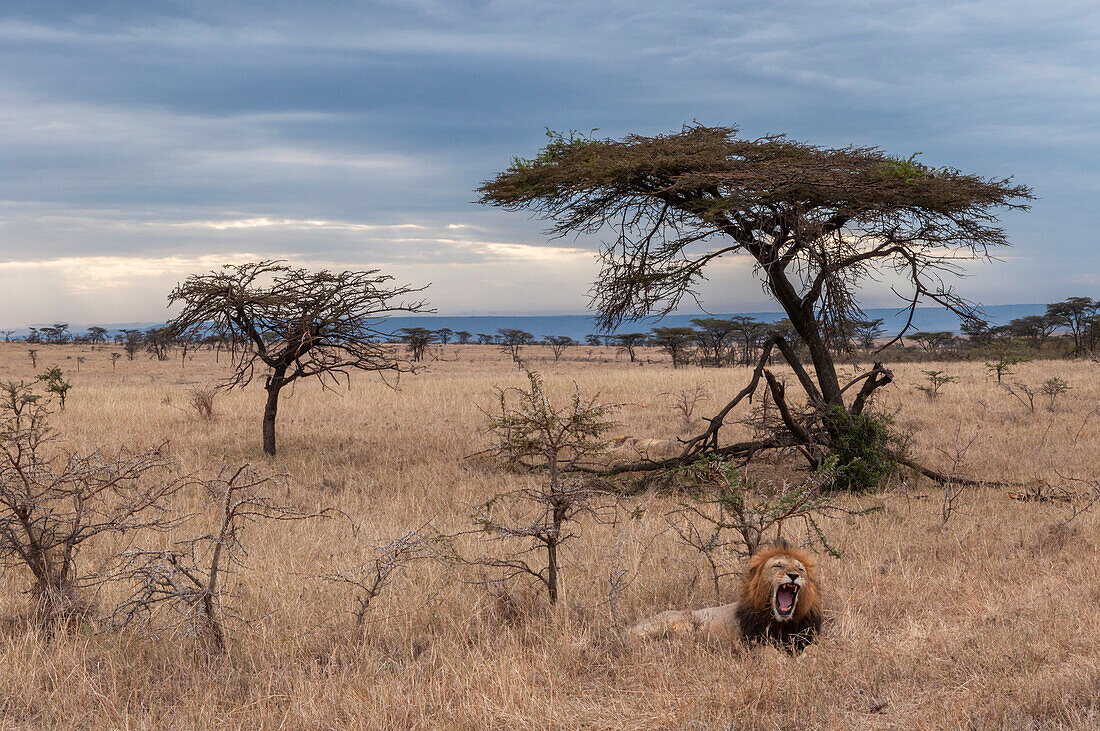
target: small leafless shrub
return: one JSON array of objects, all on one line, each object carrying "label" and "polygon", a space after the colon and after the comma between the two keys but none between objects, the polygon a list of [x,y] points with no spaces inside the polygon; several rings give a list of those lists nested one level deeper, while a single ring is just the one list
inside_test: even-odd
[{"label": "small leafless shrub", "polygon": [[70,454],[58,449],[47,423],[46,401],[23,382],[0,386],[0,566],[25,568],[33,578],[31,591],[37,602],[36,617],[48,624],[83,614],[90,607],[84,592],[98,581],[95,574],[78,565],[78,553],[89,541],[103,535],[146,530],[166,530],[175,522],[163,511],[163,502],[181,486],[178,480],[162,478],[170,464],[164,447],[136,453],[125,450],[112,454],[96,451],[89,454]]},{"label": "small leafless shrub", "polygon": [[1067,507],[1059,524],[1063,526],[1068,526],[1079,517],[1088,513],[1100,502],[1100,480],[1094,479],[1088,479],[1064,475],[1055,469],[1055,472],[1064,484],[1061,488],[1048,488],[1048,495],[1052,494]]},{"label": "small leafless shrub", "polygon": [[685,428],[690,428],[695,422],[694,411],[699,404],[708,400],[709,396],[706,384],[698,384],[689,389],[682,389],[674,393],[663,393],[662,396],[668,396],[672,401],[672,406],[680,416]]},{"label": "small leafless shrub", "polygon": [[189,392],[189,404],[203,420],[212,420],[214,415],[214,404],[217,393],[217,388],[194,387]]},{"label": "small leafless shrub", "polygon": [[119,565],[108,578],[131,584],[131,591],[127,599],[116,608],[111,618],[116,626],[140,619],[151,626],[158,616],[168,615],[172,626],[184,626],[191,629],[209,656],[224,654],[227,648],[226,619],[236,616],[225,605],[229,575],[243,566],[244,551],[242,537],[246,526],[257,522],[299,520],[320,516],[280,504],[266,494],[282,481],[281,477],[259,475],[247,464],[232,472],[225,472],[213,478],[193,478],[193,483],[203,491],[215,512],[213,529],[203,535],[178,541],[163,549],[136,549],[125,552]]},{"label": "small leafless shrub", "polygon": [[433,560],[449,563],[452,555],[448,538],[438,533],[427,524],[406,531],[390,542],[370,546],[371,557],[353,566],[322,576],[327,580],[350,585],[354,591],[354,612],[356,629],[361,630],[373,602],[392,581],[412,564]]},{"label": "small leafless shrub", "polygon": [[965,458],[966,454],[976,441],[978,437],[978,432],[961,446],[960,434],[957,430],[955,438],[955,447],[950,451],[943,449],[938,450],[950,461],[950,468],[944,472],[947,478],[943,483],[943,500],[941,506],[942,525],[946,525],[957,510],[957,502],[963,493],[964,484],[956,479],[959,469]]},{"label": "small leafless shrub", "polygon": [[1037,395],[1037,391],[1029,385],[1020,382],[1016,382],[1012,384],[1002,384],[1006,391],[1015,398],[1033,414],[1035,411],[1035,399]]}]

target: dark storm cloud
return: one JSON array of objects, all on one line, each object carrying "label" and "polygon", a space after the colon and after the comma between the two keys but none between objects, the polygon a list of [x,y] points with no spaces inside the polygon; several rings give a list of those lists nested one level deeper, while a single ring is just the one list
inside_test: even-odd
[{"label": "dark storm cloud", "polygon": [[[1006,216],[1016,257],[966,285],[986,301],[1049,300],[1100,274],[1092,236],[1100,114],[1100,16],[1094,3],[973,2],[569,3],[503,2],[7,2],[0,9],[0,258],[15,262],[86,256],[152,257],[246,252],[406,266],[418,261],[462,266],[511,258],[515,277],[539,277],[554,252],[572,261],[572,250],[545,248],[538,221],[470,205],[476,183],[541,144],[543,127],[597,129],[609,136],[667,131],[687,122],[739,123],[748,135],[783,132],[824,145],[871,144],[989,176],[1015,175],[1041,196],[1032,213]],[[471,293],[437,275],[433,287],[455,309]],[[203,229],[194,222],[261,220],[271,225]],[[758,288],[746,287],[722,305],[760,304]],[[417,238],[370,226],[420,225]],[[556,301],[518,303],[517,310],[567,306]],[[573,310],[582,307],[586,281],[576,281]],[[552,243],[594,249],[596,241]]]}]

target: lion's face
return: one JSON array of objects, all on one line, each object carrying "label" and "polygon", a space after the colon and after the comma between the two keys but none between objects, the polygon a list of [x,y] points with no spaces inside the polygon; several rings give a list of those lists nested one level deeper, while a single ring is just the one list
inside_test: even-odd
[{"label": "lion's face", "polygon": [[751,558],[742,591],[742,601],[749,602],[758,613],[769,613],[774,622],[781,624],[802,621],[808,614],[820,612],[814,561],[808,554],[784,544],[767,547]]},{"label": "lion's face", "polygon": [[800,591],[806,583],[807,570],[803,562],[790,555],[779,555],[767,560],[761,570],[763,578],[770,590],[771,610],[776,621],[781,622],[790,621],[794,616],[799,600]]}]

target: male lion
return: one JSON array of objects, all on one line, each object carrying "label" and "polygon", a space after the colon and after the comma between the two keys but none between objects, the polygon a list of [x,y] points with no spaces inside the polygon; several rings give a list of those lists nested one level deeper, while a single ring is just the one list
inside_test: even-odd
[{"label": "male lion", "polygon": [[751,557],[735,601],[724,605],[696,610],[669,610],[639,622],[628,630],[629,635],[638,639],[647,639],[670,633],[683,634],[700,633],[709,638],[725,640],[771,641],[799,651],[812,641],[820,629],[822,616],[815,561],[808,553],[792,547],[782,539],[761,549]]}]

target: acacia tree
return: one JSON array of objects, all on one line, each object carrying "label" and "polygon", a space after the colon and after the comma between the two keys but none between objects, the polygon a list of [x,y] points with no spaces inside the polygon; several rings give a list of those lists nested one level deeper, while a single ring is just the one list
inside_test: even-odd
[{"label": "acacia tree", "polygon": [[436,333],[423,327],[414,327],[412,328],[403,328],[398,331],[400,340],[406,344],[413,358],[414,363],[422,360],[430,344],[436,340]]},{"label": "acacia tree", "polygon": [[695,339],[701,349],[704,359],[709,360],[714,366],[721,366],[726,357],[727,351],[733,347],[733,340],[737,336],[739,328],[738,323],[731,319],[709,318],[696,318],[691,321],[697,328]]},{"label": "acacia tree", "polygon": [[545,337],[545,342],[550,348],[556,362],[558,361],[567,348],[576,345],[576,341],[569,336],[555,336],[551,335]]},{"label": "acacia tree", "polygon": [[877,318],[870,320],[861,320],[854,323],[854,334],[863,349],[870,350],[874,349],[875,341],[884,335],[885,331],[882,318]]},{"label": "acacia tree", "polygon": [[1030,342],[1031,346],[1037,350],[1041,350],[1045,342],[1059,327],[1058,322],[1048,315],[1032,315],[1011,320],[1008,324],[1007,331],[1012,335],[1025,338]]},{"label": "acacia tree", "polygon": [[391,283],[393,279],[374,270],[333,272],[294,268],[278,260],[224,266],[221,270],[190,276],[169,294],[169,303],[183,303],[182,312],[167,325],[173,335],[216,333],[235,345],[232,354],[233,372],[221,383],[222,388],[245,387],[255,378],[257,368],[265,369],[264,384],[267,394],[263,417],[263,442],[265,454],[276,454],[275,425],[281,388],[301,378],[316,377],[326,388],[348,379],[351,370],[404,373],[412,369],[393,347],[378,342],[387,336],[376,328],[382,318],[393,312],[425,312],[424,301],[404,299],[423,290]]},{"label": "acacia tree", "polygon": [[644,344],[647,338],[646,333],[625,333],[613,335],[615,341],[627,352],[631,363],[636,362],[636,348]]},{"label": "acacia tree", "polygon": [[[887,273],[906,300],[909,316],[904,333],[921,301],[938,302],[968,321],[976,311],[943,280],[966,258],[988,258],[990,249],[1009,244],[994,215],[998,209],[1026,209],[1031,190],[1008,179],[988,179],[947,168],[933,168],[868,147],[824,148],[775,136],[742,140],[736,128],[693,125],[674,133],[649,137],[630,135],[619,141],[550,133],[549,143],[532,159],[515,158],[509,168],[479,187],[480,202],[515,210],[533,210],[551,222],[550,235],[595,234],[609,228],[615,233],[603,252],[603,272],[591,290],[600,325],[609,329],[627,320],[670,313],[695,287],[712,261],[735,255],[751,256],[764,287],[782,307],[810,362],[805,365],[788,338],[774,332],[765,342],[750,384],[711,420],[706,432],[689,441],[683,457],[705,448],[718,449],[717,433],[730,409],[755,390],[773,349],[778,349],[792,369],[813,413],[797,416],[788,407],[774,377],[766,378],[784,421],[783,432],[774,434],[768,445],[801,444],[812,463],[821,464],[820,447],[831,448],[842,436],[826,424],[851,423],[847,416],[859,416],[872,393],[893,379],[881,362],[849,384],[841,384],[834,362],[835,345],[852,332],[852,323],[864,317],[854,295],[866,280]],[[752,455],[761,444],[741,445],[736,453]],[[843,411],[845,418],[825,419],[831,410]],[[848,390],[862,382],[854,396]]]},{"label": "acacia tree", "polygon": [[497,331],[499,335],[504,351],[508,353],[515,362],[519,363],[521,359],[520,354],[523,347],[534,342],[535,338],[532,334],[520,329],[510,328],[504,328]]},{"label": "acacia tree", "polygon": [[1073,355],[1080,355],[1086,352],[1086,333],[1088,329],[1090,318],[1100,310],[1100,303],[1087,297],[1075,296],[1063,301],[1047,305],[1047,317],[1053,322],[1068,329],[1072,337],[1074,345]]},{"label": "acacia tree", "polygon": [[107,338],[107,329],[101,326],[92,326],[88,328],[87,335],[88,340],[93,346],[93,350],[95,344],[100,344],[106,342]]},{"label": "acacia tree", "polygon": [[654,344],[667,352],[672,359],[673,367],[678,368],[685,358],[686,352],[695,338],[697,332],[691,328],[683,327],[657,327],[652,330],[653,335],[652,340]]}]

